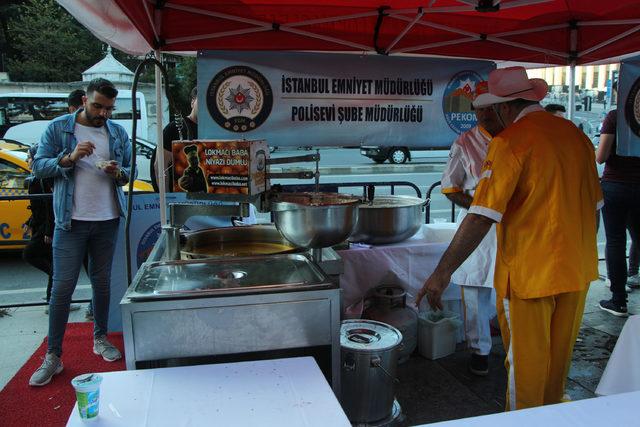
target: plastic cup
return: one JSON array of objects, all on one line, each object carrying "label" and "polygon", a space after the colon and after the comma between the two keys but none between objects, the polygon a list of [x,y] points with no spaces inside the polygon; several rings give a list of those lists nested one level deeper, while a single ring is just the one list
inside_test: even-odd
[{"label": "plastic cup", "polygon": [[99,403],[100,385],[102,381],[102,376],[98,374],[83,374],[72,379],[71,383],[75,389],[78,408],[79,413],[82,420],[92,420],[97,418],[99,413]]}]

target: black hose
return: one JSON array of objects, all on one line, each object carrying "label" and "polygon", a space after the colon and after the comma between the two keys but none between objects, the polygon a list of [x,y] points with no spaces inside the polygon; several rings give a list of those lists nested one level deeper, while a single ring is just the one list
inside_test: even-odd
[{"label": "black hose", "polygon": [[[136,95],[139,77],[144,68],[147,64],[154,64],[159,68],[166,84],[168,85],[168,79],[166,71],[161,62],[154,58],[145,58],[137,67],[134,76],[132,88],[132,133],[131,138],[132,142],[131,165],[128,187],[127,208],[125,224],[125,243],[126,265],[128,283],[130,286],[132,279],[131,274],[132,270],[131,265],[130,234],[130,226],[132,211],[133,189],[134,180],[136,168],[137,123],[137,116],[138,112]],[[157,117],[159,117],[160,107],[156,106]],[[156,141],[156,150],[159,144],[162,144],[162,141]],[[161,206],[161,209],[165,208]]]}]

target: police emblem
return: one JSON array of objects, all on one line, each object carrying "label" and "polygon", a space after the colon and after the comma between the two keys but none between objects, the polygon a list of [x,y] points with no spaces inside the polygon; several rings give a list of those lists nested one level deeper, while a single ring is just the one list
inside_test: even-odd
[{"label": "police emblem", "polygon": [[636,136],[640,136],[640,78],[638,78],[631,87],[624,105],[624,109],[625,117],[632,131]]},{"label": "police emblem", "polygon": [[271,111],[273,103],[273,92],[266,78],[258,71],[249,67],[239,65],[226,68],[216,74],[209,84],[206,95],[206,102],[209,113],[215,122],[224,129],[232,132],[241,133],[248,132],[255,129],[265,122]]}]

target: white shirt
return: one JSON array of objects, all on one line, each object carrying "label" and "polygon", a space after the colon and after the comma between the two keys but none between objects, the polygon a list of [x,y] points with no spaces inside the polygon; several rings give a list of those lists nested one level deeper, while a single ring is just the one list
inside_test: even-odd
[{"label": "white shirt", "polygon": [[77,142],[91,141],[95,146],[94,152],[89,156],[84,157],[76,162],[74,173],[74,181],[75,187],[73,197],[72,219],[86,221],[104,221],[119,217],[119,211],[116,199],[115,184],[114,178],[104,172],[96,166],[96,162],[110,160],[109,142],[106,127],[94,127],[82,125],[76,122],[74,131]]},{"label": "white shirt", "polygon": [[477,126],[460,135],[454,142],[450,150],[449,159],[441,180],[442,193],[464,192],[467,194],[472,195],[480,179],[481,171],[484,160],[488,151],[488,147],[491,137],[483,128]]},{"label": "white shirt", "polygon": [[[463,192],[472,196],[481,176],[482,166],[488,151],[488,147],[491,137],[482,127],[476,126],[458,137],[453,144],[450,151],[449,159],[441,180],[442,190],[444,194],[459,192]],[[497,249],[495,223],[477,248],[453,274],[450,282],[463,286],[492,287],[495,268],[495,260]],[[456,223],[460,224],[467,213],[466,209],[461,209]]]},{"label": "white shirt", "polygon": [[539,104],[533,104],[531,105],[526,107],[522,110],[521,111],[517,117],[515,118],[514,123],[516,122],[528,114],[533,112],[540,111],[544,111],[544,108]]}]

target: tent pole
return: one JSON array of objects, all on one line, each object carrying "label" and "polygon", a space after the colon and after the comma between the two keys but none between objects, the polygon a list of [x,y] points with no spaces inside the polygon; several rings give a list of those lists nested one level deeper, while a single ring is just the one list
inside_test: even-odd
[{"label": "tent pole", "polygon": [[569,68],[569,84],[568,117],[569,120],[573,120],[575,111],[575,71],[576,65],[575,61],[572,61]]},{"label": "tent pole", "polygon": [[[167,225],[166,185],[165,187],[166,177],[163,140],[163,119],[162,96],[162,78],[160,68],[156,65],[155,70],[156,96],[156,129],[157,133],[156,140],[156,148],[157,164],[159,165],[160,175],[159,179],[157,180],[159,189],[160,219],[161,226]],[[161,61],[161,54],[159,50],[154,51],[156,60]]]}]

